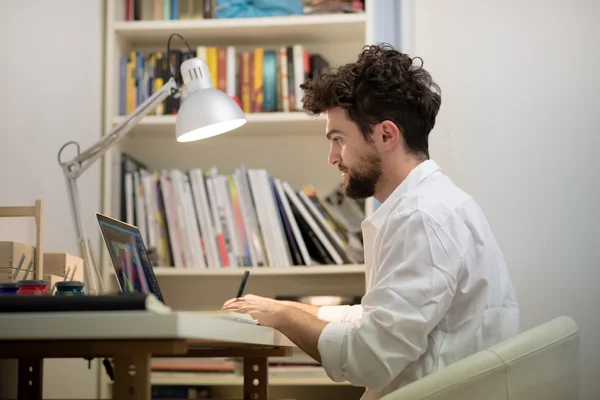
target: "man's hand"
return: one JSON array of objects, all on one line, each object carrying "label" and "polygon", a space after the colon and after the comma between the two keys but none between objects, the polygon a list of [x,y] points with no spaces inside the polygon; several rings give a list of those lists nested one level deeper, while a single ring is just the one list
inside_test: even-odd
[{"label": "man's hand", "polygon": [[319,362],[321,362],[318,346],[319,337],[327,322],[322,321],[317,318],[318,307],[312,306],[307,307],[306,311],[301,307],[296,306],[300,303],[281,301],[249,294],[239,298],[231,299],[225,302],[221,310],[224,311],[244,313],[250,314],[254,319],[258,320],[260,325],[268,326],[278,330],[314,359]]},{"label": "man's hand", "polygon": [[289,306],[280,301],[268,298],[248,294],[240,298],[231,299],[225,302],[221,310],[224,311],[236,312],[249,314],[258,321],[260,325],[272,327],[278,329],[281,312],[285,312],[285,309]]}]

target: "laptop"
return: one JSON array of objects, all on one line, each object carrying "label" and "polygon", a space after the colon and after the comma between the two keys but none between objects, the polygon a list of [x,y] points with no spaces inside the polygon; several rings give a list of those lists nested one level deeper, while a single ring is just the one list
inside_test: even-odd
[{"label": "laptop", "polygon": [[[96,212],[96,214],[103,240],[108,250],[113,267],[114,267],[120,291],[126,293],[139,293],[152,294],[161,302],[166,305],[165,301],[156,278],[146,247],[138,227]],[[248,314],[230,312],[216,311],[200,311],[196,313],[245,322],[258,323]]]},{"label": "laptop", "polygon": [[165,302],[152,267],[145,244],[137,227],[98,213],[96,215],[104,242],[107,247],[109,255],[115,271],[120,291],[127,293],[138,292],[148,294],[152,294],[159,300],[164,303]]}]

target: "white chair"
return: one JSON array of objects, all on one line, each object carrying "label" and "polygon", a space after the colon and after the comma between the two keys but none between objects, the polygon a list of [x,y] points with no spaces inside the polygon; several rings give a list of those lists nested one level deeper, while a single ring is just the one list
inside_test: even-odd
[{"label": "white chair", "polygon": [[579,328],[573,319],[565,315],[526,331],[506,341],[472,355],[384,396],[381,400],[536,400],[577,400],[579,395],[580,365],[579,345],[580,337]]}]

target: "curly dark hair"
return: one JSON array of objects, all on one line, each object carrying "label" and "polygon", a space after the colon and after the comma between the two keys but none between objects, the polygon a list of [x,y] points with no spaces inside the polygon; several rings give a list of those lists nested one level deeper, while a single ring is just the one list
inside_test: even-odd
[{"label": "curly dark hair", "polygon": [[393,121],[402,133],[408,152],[429,159],[428,137],[435,124],[435,120],[441,104],[441,92],[439,86],[433,82],[429,73],[420,65],[414,65],[414,59],[386,44],[366,45],[355,63],[346,64],[299,85],[303,92],[303,108],[309,115],[318,115],[332,108],[340,108],[345,109],[347,116],[358,126],[367,142],[371,142],[372,127],[385,120]]}]

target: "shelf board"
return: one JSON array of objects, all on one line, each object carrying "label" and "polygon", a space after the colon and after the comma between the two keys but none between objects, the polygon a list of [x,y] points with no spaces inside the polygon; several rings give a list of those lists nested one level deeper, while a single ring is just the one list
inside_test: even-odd
[{"label": "shelf board", "polygon": [[[223,373],[205,373],[183,372],[152,372],[151,381],[151,385],[164,385],[175,386],[179,385],[216,386],[232,386],[243,385],[243,377],[239,375]],[[308,376],[290,376],[286,374],[282,376],[277,373],[269,373],[269,386],[316,386],[349,385],[348,381],[340,383],[332,381],[323,370],[322,374],[313,372]]]},{"label": "shelf board", "polygon": [[[233,131],[226,136],[242,134],[247,135],[253,135],[268,136],[285,134],[290,135],[325,135],[325,129],[326,119],[324,115],[316,117],[310,116],[303,112],[274,112],[270,113],[250,113],[246,114],[247,122],[244,126]],[[131,135],[136,136],[138,135],[158,137],[170,137],[174,136],[176,120],[176,115],[164,115],[160,116],[148,115],[143,118],[138,125],[133,128]],[[117,124],[125,117],[120,116],[113,118],[113,124]]]},{"label": "shelf board", "polygon": [[[303,112],[267,112],[263,113],[246,113],[247,124],[266,123],[291,122],[304,123],[321,122],[325,121],[325,117],[323,115],[316,117],[309,116]],[[137,126],[156,126],[160,125],[175,126],[176,119],[177,115],[163,115],[159,116],[149,115],[143,118]],[[114,124],[119,122],[125,117],[119,116],[114,118]]]},{"label": "shelf board", "polygon": [[192,45],[221,45],[225,44],[234,45],[254,45],[259,42],[263,45],[281,43],[310,43],[364,41],[366,28],[366,14],[362,13],[354,14],[331,14],[251,18],[219,19],[137,21],[119,21],[114,24],[114,33],[121,38],[136,44],[149,44],[166,46],[169,35],[174,32],[182,35]]},{"label": "shelf board", "polygon": [[365,270],[364,265],[322,265],[318,266],[275,267],[225,268],[196,268],[154,267],[155,276],[177,277],[212,276],[242,276],[245,270],[250,270],[252,275],[274,276],[291,275],[334,275],[363,274]]}]

